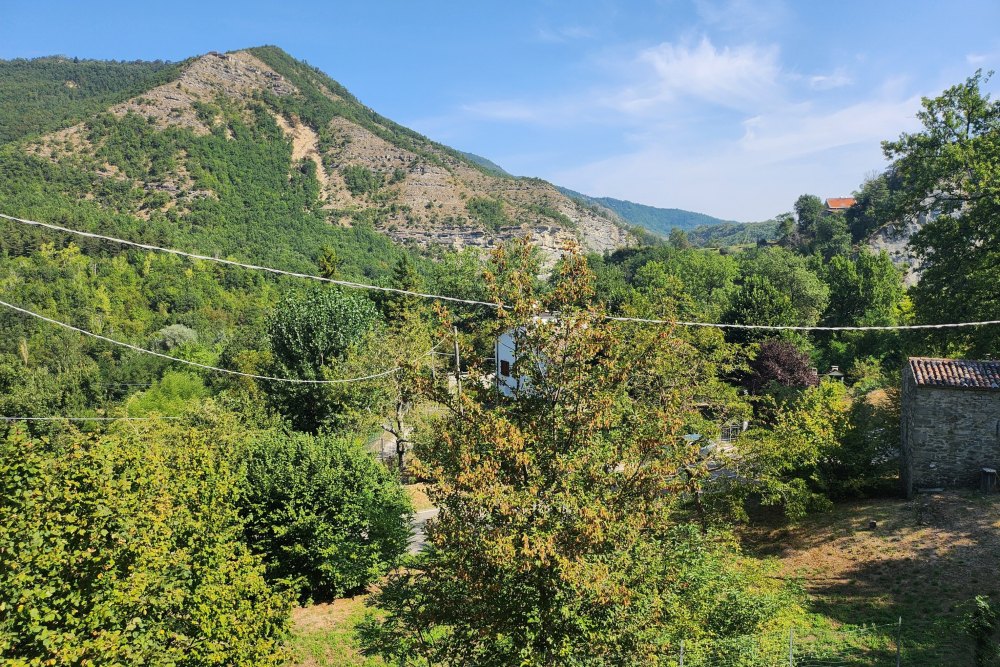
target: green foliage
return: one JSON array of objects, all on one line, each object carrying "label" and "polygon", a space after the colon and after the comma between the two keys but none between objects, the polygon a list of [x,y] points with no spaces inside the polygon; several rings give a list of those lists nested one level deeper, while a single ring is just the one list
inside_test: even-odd
[{"label": "green foliage", "polygon": [[803,194],[795,202],[794,207],[799,233],[807,238],[812,238],[816,232],[816,225],[823,216],[825,210],[825,206],[818,196],[809,194]]},{"label": "green foliage", "polygon": [[502,200],[482,197],[472,197],[466,201],[466,209],[475,221],[492,230],[497,230],[512,223],[505,212]]},{"label": "green foliage", "polygon": [[755,249],[742,254],[740,258],[741,272],[746,276],[758,276],[764,278],[778,291],[789,298],[795,315],[794,323],[800,325],[814,325],[819,322],[821,316],[826,309],[829,297],[829,290],[817,273],[809,264],[808,260],[783,248],[773,247]]},{"label": "green foliage", "polygon": [[855,204],[846,211],[845,216],[854,241],[861,241],[866,239],[877,230],[889,225],[895,212],[894,189],[898,187],[897,179],[890,169],[880,174],[866,177],[860,189],[854,193]]},{"label": "green foliage", "polygon": [[[631,324],[608,322],[591,303],[593,278],[578,255],[564,258],[551,293],[534,293],[531,275],[506,269],[521,264],[514,248],[496,254],[488,279],[495,299],[514,306],[497,324],[497,330],[514,329],[520,355],[511,372],[527,379],[515,400],[501,400],[483,379],[486,370],[474,362],[462,396],[434,393],[450,407],[418,446],[419,470],[430,482],[429,493],[442,512],[429,529],[430,548],[412,566],[389,581],[377,598],[388,618],[370,620],[363,631],[366,650],[399,664],[648,664],[676,652],[678,638],[695,631],[717,637],[759,630],[789,603],[775,583],[766,579],[755,561],[740,559],[733,545],[689,527],[690,503],[705,472],[696,450],[683,441],[689,424],[702,422],[696,406],[714,369],[689,343],[669,333]],[[538,322],[533,316],[540,309],[559,313],[558,321]]]},{"label": "green foliage", "polygon": [[371,300],[355,291],[328,287],[313,287],[291,292],[279,303],[270,325],[271,346],[277,361],[285,369],[297,372],[303,377],[315,378],[324,366],[345,356],[351,345],[356,343],[378,323],[378,314]]},{"label": "green foliage", "polygon": [[357,442],[336,437],[273,433],[254,440],[248,453],[247,470],[238,505],[246,521],[245,540],[252,550],[263,555],[269,580],[292,584],[303,600],[325,601],[365,587],[386,573],[406,549],[409,533],[410,502],[403,489],[387,469]]},{"label": "green foliage", "polygon": [[267,586],[259,558],[251,555],[239,540],[241,526],[233,501],[237,489],[231,436],[225,432],[157,425],[149,429],[128,427],[97,438],[68,433],[51,442],[30,439],[17,430],[0,444],[0,658],[10,665],[77,664],[280,665],[285,659],[281,645],[286,633],[290,600]]},{"label": "green foliage", "polygon": [[702,227],[707,228],[723,224],[739,226],[739,223],[734,223],[703,214],[679,209],[655,207],[607,197],[592,197],[564,188],[557,188],[564,194],[585,204],[595,204],[610,209],[628,223],[664,236],[668,235],[672,229],[677,228],[687,231]]},{"label": "green foliage", "polygon": [[1000,653],[1000,647],[997,642],[997,634],[1000,629],[1000,615],[993,607],[988,596],[976,596],[973,602],[973,608],[967,615],[964,629],[967,636],[973,640],[975,649],[974,658],[977,667],[989,667],[996,664],[995,660]]},{"label": "green foliage", "polygon": [[[1000,238],[996,233],[996,220],[1000,212],[1000,150],[1000,104],[980,89],[990,77],[978,72],[963,83],[947,89],[937,98],[922,100],[923,110],[917,115],[923,125],[922,131],[901,135],[897,141],[883,143],[883,149],[899,182],[894,201],[897,222],[916,215],[934,215],[911,240],[911,246],[923,260],[921,280],[912,291],[916,319],[928,323],[971,321],[993,319],[1000,310],[1000,292],[996,288],[1000,258]],[[929,337],[932,345],[949,354],[988,355],[997,349],[999,337],[995,327],[980,327]]]},{"label": "green foliage", "polygon": [[171,417],[182,415],[208,396],[208,390],[199,376],[189,372],[167,371],[160,379],[153,383],[150,388],[131,397],[127,404],[127,408],[129,416],[140,416],[152,414]]},{"label": "green foliage", "polygon": [[376,194],[384,184],[384,177],[381,173],[375,172],[361,165],[349,165],[342,168],[342,173],[345,183],[349,191],[355,196]]},{"label": "green foliage", "polygon": [[[273,374],[309,380],[330,379],[333,365],[342,363],[351,351],[361,346],[367,335],[379,326],[381,319],[371,300],[355,291],[326,287],[316,287],[289,293],[278,305],[270,324],[270,347],[274,357]],[[265,387],[278,410],[299,430],[315,432],[324,424],[342,421],[345,412],[358,407],[358,399],[366,406],[375,396],[368,393],[355,393],[353,387],[318,384],[294,384],[270,382]],[[356,374],[368,375],[370,371]]]},{"label": "green foliage", "polygon": [[[796,323],[796,313],[789,295],[775,287],[765,275],[750,274],[732,296],[728,309],[721,317],[724,322],[736,324],[789,325]],[[774,334],[768,332],[756,332],[752,330],[733,329],[726,332],[731,340],[739,342],[752,342]]]},{"label": "green foliage", "polygon": [[815,510],[828,508],[830,504],[829,494],[832,481],[824,466],[839,456],[843,439],[851,427],[850,419],[851,400],[843,383],[825,380],[818,386],[808,388],[775,409],[769,424],[759,424],[738,438],[736,449],[730,453],[727,462],[735,477],[722,480],[727,490],[718,497],[737,516],[744,516],[742,509],[748,497],[758,497],[763,505],[780,507],[789,519],[796,520]]},{"label": "green foliage", "polygon": [[735,223],[727,223],[711,225],[701,225],[688,231],[688,237],[693,245],[701,247],[721,247],[755,244],[773,240],[779,238],[779,222],[774,220],[759,222]]},{"label": "green foliage", "polygon": [[182,65],[162,62],[81,60],[61,57],[46,57],[29,60],[19,59],[0,61],[0,145],[31,136],[45,133],[70,125],[110,106],[175,78]]}]

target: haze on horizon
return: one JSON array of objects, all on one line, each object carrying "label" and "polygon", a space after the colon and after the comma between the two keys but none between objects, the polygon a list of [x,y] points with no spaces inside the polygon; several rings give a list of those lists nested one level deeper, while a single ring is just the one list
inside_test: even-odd
[{"label": "haze on horizon", "polygon": [[807,192],[824,197],[849,195],[867,174],[884,166],[879,142],[916,128],[920,96],[934,96],[980,69],[992,70],[1000,55],[1000,39],[992,28],[1000,17],[1000,5],[985,1],[868,3],[840,2],[835,13],[818,4],[762,0],[648,0],[626,4],[601,1],[507,3],[503,8],[390,1],[376,5],[306,2],[277,6],[263,1],[199,3],[184,0],[142,7],[119,1],[72,3],[61,0],[51,3],[5,2],[0,29],[0,59],[58,54],[105,59],[179,59],[272,42],[330,74],[378,112],[446,144],[490,158],[514,174],[536,176],[582,192],[741,220],[766,219],[789,209],[798,195]]}]

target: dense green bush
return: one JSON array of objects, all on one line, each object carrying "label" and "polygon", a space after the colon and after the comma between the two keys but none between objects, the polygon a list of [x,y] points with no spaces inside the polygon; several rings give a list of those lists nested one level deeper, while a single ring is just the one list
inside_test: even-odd
[{"label": "dense green bush", "polygon": [[239,503],[246,520],[245,537],[252,549],[264,555],[269,579],[294,583],[303,599],[327,600],[364,587],[386,573],[406,549],[409,533],[410,502],[395,477],[357,442],[328,436],[314,437],[302,434],[270,434],[254,444],[248,460],[246,477]]},{"label": "dense green bush", "polygon": [[472,217],[481,224],[490,229],[497,230],[503,226],[511,224],[511,222],[504,210],[503,202],[499,199],[480,197],[472,197],[466,203],[466,208]]},{"label": "dense green bush", "polygon": [[366,194],[374,194],[381,188],[384,183],[384,178],[381,173],[374,172],[364,166],[358,165],[348,165],[342,171],[345,183],[349,191],[356,196]]},{"label": "dense green bush", "polygon": [[[291,292],[278,305],[270,325],[270,344],[275,360],[272,370],[273,375],[313,380],[337,377],[350,352],[356,350],[378,326],[381,319],[372,301],[362,294],[337,288],[319,287]],[[272,406],[289,420],[296,429],[315,433],[323,426],[342,425],[345,412],[366,402],[370,392],[356,393],[351,385],[267,383],[264,388],[269,394]],[[354,375],[366,375],[370,370],[370,365]],[[370,363],[381,365],[381,360],[371,358]]]},{"label": "dense green bush", "polygon": [[0,444],[0,663],[18,665],[279,665],[284,659],[281,643],[285,637],[290,600],[267,585],[259,556],[251,555],[239,539],[241,524],[233,501],[237,479],[231,463],[232,442],[227,433],[157,423],[147,428],[131,426],[98,438],[62,433],[51,442],[29,438],[17,429]]}]

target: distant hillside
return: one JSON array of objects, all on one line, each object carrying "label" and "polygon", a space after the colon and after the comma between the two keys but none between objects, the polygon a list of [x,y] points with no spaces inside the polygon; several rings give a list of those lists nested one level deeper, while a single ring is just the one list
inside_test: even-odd
[{"label": "distant hillside", "polygon": [[693,245],[703,247],[717,247],[754,244],[761,240],[775,240],[778,236],[778,222],[772,221],[742,223],[724,222],[719,224],[703,225],[687,231],[688,239]]},{"label": "distant hillside", "polygon": [[662,235],[668,235],[671,229],[677,228],[687,231],[705,225],[716,225],[726,223],[736,223],[700,213],[680,209],[655,207],[609,197],[593,197],[565,188],[559,187],[560,191],[572,198],[579,199],[591,204],[596,204],[611,210],[628,223]]},{"label": "distant hillside", "polygon": [[[513,178],[488,161],[473,159],[376,113],[329,76],[273,46],[199,56],[179,64],[78,62],[64,58],[0,62],[0,119],[8,119],[0,146],[0,211],[21,217],[59,220],[78,227],[169,241],[176,245],[301,269],[309,268],[325,246],[345,251],[339,259],[366,275],[381,273],[393,257],[384,248],[393,242],[414,247],[490,248],[506,240],[529,234],[551,263],[571,240],[596,253],[635,244],[637,238],[615,218],[572,200],[541,179]],[[364,257],[354,249],[366,242],[371,250]]]},{"label": "distant hillside", "polygon": [[71,59],[55,56],[32,59],[0,60],[0,144],[55,130],[72,124],[117,103],[176,77],[182,65],[159,61],[149,62],[140,61],[126,62]]},{"label": "distant hillside", "polygon": [[488,171],[492,172],[498,175],[512,177],[513,175],[508,172],[497,164],[486,158],[469,152],[461,152],[462,155],[470,161],[482,167]]}]

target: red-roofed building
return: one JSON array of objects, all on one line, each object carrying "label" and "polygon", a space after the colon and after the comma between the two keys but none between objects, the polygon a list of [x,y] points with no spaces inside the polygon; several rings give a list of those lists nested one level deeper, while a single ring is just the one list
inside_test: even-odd
[{"label": "red-roofed building", "polygon": [[829,213],[844,212],[856,203],[856,199],[849,197],[843,197],[841,198],[828,198],[826,201],[826,211]]},{"label": "red-roofed building", "polygon": [[903,371],[901,403],[901,476],[907,497],[922,488],[973,486],[979,483],[984,468],[996,470],[1000,467],[1000,361],[979,361],[914,357],[909,359]]}]

